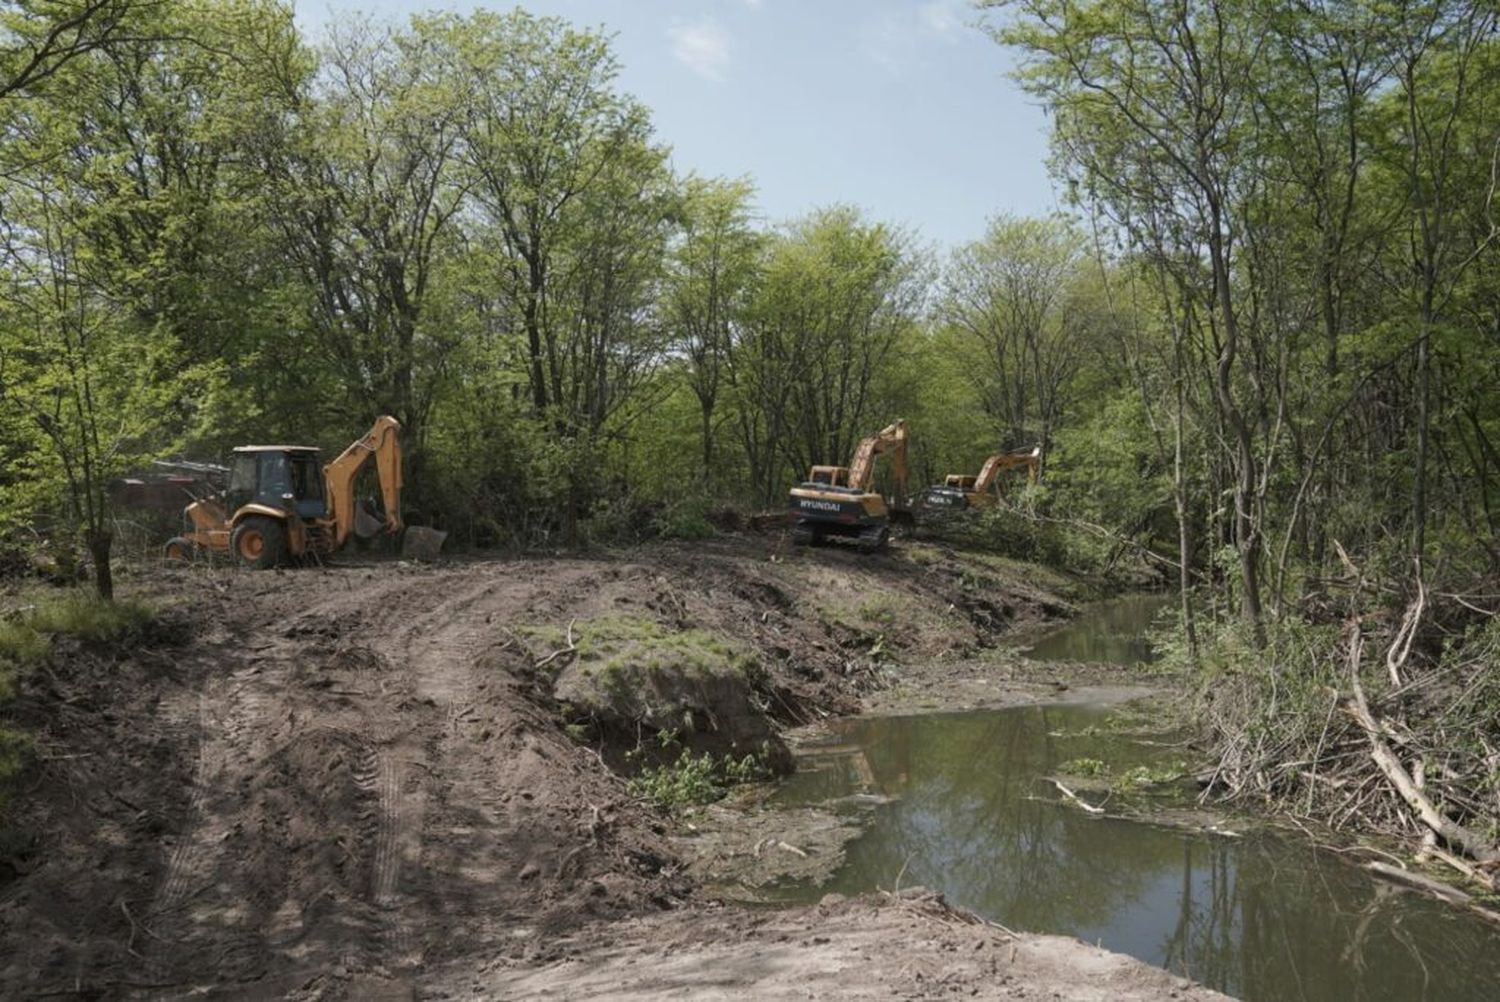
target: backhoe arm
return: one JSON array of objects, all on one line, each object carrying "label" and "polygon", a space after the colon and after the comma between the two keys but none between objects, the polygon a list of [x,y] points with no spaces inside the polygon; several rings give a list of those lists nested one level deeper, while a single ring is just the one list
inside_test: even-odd
[{"label": "backhoe arm", "polygon": [[354,526],[354,486],[357,475],[373,457],[376,464],[386,521],[385,532],[394,534],[403,527],[400,510],[402,486],[402,451],[399,438],[400,424],[394,417],[380,416],[366,435],[355,442],[324,468],[330,509],[333,517],[336,549],[346,541]]}]

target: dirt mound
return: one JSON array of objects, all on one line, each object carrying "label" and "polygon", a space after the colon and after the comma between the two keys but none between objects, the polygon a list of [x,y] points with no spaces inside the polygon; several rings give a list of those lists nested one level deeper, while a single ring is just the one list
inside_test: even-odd
[{"label": "dirt mound", "polygon": [[[626,557],[454,562],[433,568],[380,562],[261,574],[226,568],[157,568],[142,588],[159,608],[182,609],[194,636],[147,636],[128,652],[73,651],[24,681],[3,722],[34,734],[37,754],[14,797],[0,841],[0,996],[182,997],[211,991],[269,997],[399,997],[431,971],[541,963],[561,936],[696,901],[675,849],[669,819],[632,797],[598,748],[570,733],[559,697],[647,722],[692,714],[694,730],[732,735],[733,747],[775,737],[767,727],[856,709],[861,695],[884,683],[892,650],[923,659],[993,643],[999,626],[1041,615],[1034,587],[998,568],[955,570],[942,555],[793,554],[772,542],[719,541],[696,547],[661,544]],[[611,619],[652,626],[652,643],[615,649],[630,698],[588,701],[565,677],[571,658],[542,662],[582,623]],[[675,650],[672,666],[650,661]]]},{"label": "dirt mound", "polygon": [[543,958],[519,964],[502,961],[442,967],[430,971],[419,983],[425,998],[458,998],[655,1000],[664,997],[702,999],[922,999],[964,997],[992,999],[1062,998],[1074,1002],[1143,1002],[1170,998],[1187,1002],[1228,1002],[1227,998],[1137,961],[1062,937],[1015,936],[945,904],[940,897],[915,888],[896,896],[849,900],[830,895],[819,907],[774,912],[728,908],[654,916],[563,939]]},{"label": "dirt mound", "polygon": [[[586,721],[602,735],[614,737],[617,744],[650,748],[664,740],[675,746],[680,736],[689,749],[739,760],[751,755],[778,774],[791,771],[792,755],[755,699],[757,686],[765,678],[754,658],[707,632],[695,629],[671,630],[654,621],[613,617],[579,623],[580,638],[567,652],[569,661],[556,678],[553,693],[575,721]],[[643,731],[657,736],[657,741],[644,740]]]}]

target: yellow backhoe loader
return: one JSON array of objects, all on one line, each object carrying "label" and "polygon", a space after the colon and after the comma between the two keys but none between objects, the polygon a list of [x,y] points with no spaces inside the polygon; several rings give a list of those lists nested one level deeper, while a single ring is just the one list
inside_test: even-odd
[{"label": "yellow backhoe loader", "polygon": [[920,505],[924,513],[939,515],[995,506],[998,501],[1000,490],[999,474],[1004,470],[1026,468],[1030,483],[1036,484],[1040,469],[1041,449],[1037,447],[993,455],[986,460],[978,476],[948,474],[943,484],[928,487],[922,497]]},{"label": "yellow backhoe loader", "polygon": [[[790,490],[790,515],[793,521],[792,540],[795,545],[817,544],[832,536],[853,537],[862,552],[874,552],[888,544],[892,519],[909,521],[910,513],[906,508],[907,473],[906,462],[907,433],[905,420],[898,420],[874,435],[859,442],[849,467],[813,466],[807,480]],[[892,502],[872,490],[875,459],[882,454],[890,458],[894,491]]]},{"label": "yellow backhoe loader", "polygon": [[[399,422],[387,415],[377,419],[369,431],[326,466],[321,466],[318,448],[280,445],[239,447],[234,450],[227,487],[221,498],[199,499],[185,509],[186,533],[167,542],[163,550],[168,558],[186,560],[201,552],[232,552],[245,566],[271,568],[290,559],[329,554],[342,547],[350,535],[395,534],[401,530],[402,457]],[[383,519],[358,509],[354,492],[356,477],[373,460],[382,493]]]}]

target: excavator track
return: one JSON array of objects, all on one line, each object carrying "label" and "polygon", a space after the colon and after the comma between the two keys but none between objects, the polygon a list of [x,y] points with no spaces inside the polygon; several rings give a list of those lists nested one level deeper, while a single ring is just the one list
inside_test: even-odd
[{"label": "excavator track", "polygon": [[889,540],[889,526],[882,524],[868,526],[861,530],[858,537],[858,546],[861,552],[872,553],[886,548]]}]

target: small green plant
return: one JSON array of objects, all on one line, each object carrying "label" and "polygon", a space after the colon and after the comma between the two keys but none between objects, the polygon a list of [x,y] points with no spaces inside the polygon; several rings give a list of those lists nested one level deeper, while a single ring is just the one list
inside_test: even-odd
[{"label": "small green plant", "polygon": [[891,625],[896,621],[898,608],[895,601],[891,596],[878,594],[867,599],[858,606],[857,613],[860,619],[867,623],[879,625]]},{"label": "small green plant", "polygon": [[[51,649],[51,639],[35,629],[27,622],[0,622],[0,665],[21,666],[38,663],[47,657]],[[6,694],[6,684],[4,674],[0,672],[0,698]]]},{"label": "small green plant", "polygon": [[[6,781],[21,769],[33,748],[33,743],[29,735],[0,728],[0,783]],[[4,791],[0,789],[0,807],[4,804],[5,796]]]},{"label": "small green plant", "polygon": [[1108,764],[1098,758],[1080,757],[1064,763],[1059,767],[1059,772],[1068,775],[1094,778],[1108,775],[1110,771]]},{"label": "small green plant", "polygon": [[713,802],[725,796],[730,786],[765,778],[767,771],[759,757],[750,753],[738,759],[730,755],[716,757],[708,752],[696,755],[684,748],[674,763],[644,767],[629,783],[629,792],[668,809]]}]

